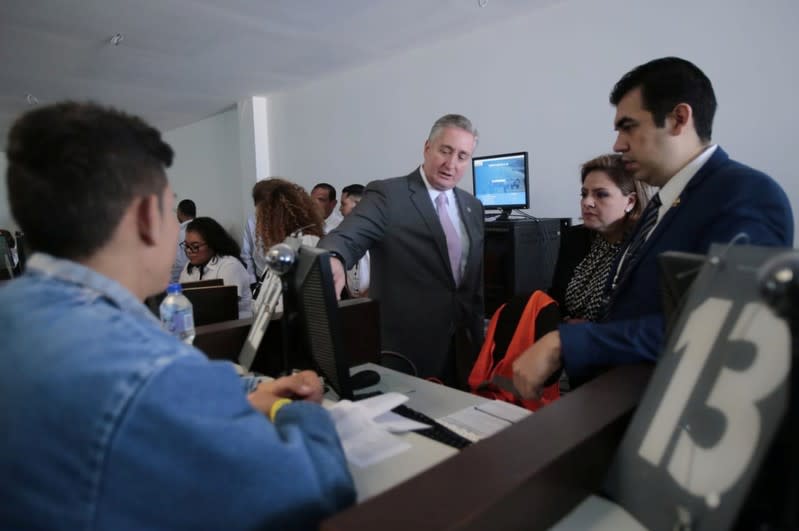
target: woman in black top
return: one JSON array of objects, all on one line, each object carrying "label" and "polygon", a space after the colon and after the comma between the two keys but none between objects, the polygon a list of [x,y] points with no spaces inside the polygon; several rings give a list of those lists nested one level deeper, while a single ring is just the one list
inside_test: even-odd
[{"label": "woman in black top", "polygon": [[568,228],[561,236],[560,250],[550,291],[550,295],[559,303],[565,321],[596,321],[601,315],[604,290],[611,267],[626,237],[631,231],[644,209],[650,197],[649,187],[633,178],[625,169],[620,155],[609,154],[597,157],[583,164],[581,171],[581,211],[583,224]]}]

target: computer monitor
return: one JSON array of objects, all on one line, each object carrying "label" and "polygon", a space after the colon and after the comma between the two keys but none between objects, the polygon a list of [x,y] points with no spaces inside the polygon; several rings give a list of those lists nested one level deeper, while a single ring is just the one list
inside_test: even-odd
[{"label": "computer monitor", "polygon": [[290,341],[290,355],[299,352],[305,354],[325,381],[341,399],[353,399],[353,388],[349,370],[349,355],[344,349],[337,301],[330,262],[330,254],[325,250],[300,244],[297,250],[295,262],[291,270],[283,275],[286,281],[283,302],[283,318],[288,324]]},{"label": "computer monitor", "polygon": [[529,165],[527,152],[516,152],[496,155],[472,157],[472,170],[474,194],[481,202],[486,210],[502,210],[500,219],[507,219],[513,209],[524,209],[529,208]]},{"label": "computer monitor", "polygon": [[[371,376],[379,377],[375,371],[362,371],[350,376],[350,356],[344,345],[341,321],[330,262],[330,254],[325,250],[302,245],[299,237],[290,236],[283,243],[272,247],[267,254],[268,267],[263,277],[261,290],[255,302],[253,323],[239,355],[238,362],[246,371],[252,367],[268,326],[275,316],[281,319],[272,325],[278,327],[282,348],[279,373],[286,374],[295,369],[311,368],[317,371],[340,399],[354,399],[354,390],[377,383]],[[272,351],[269,356],[277,356],[277,352]]]}]

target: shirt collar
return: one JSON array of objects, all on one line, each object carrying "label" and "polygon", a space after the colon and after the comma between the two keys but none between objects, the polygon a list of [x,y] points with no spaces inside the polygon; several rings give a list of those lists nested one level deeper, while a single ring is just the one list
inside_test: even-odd
[{"label": "shirt collar", "polygon": [[658,218],[660,219],[663,215],[672,205],[677,199],[692,178],[714,153],[719,145],[714,144],[709,146],[701,153],[687,164],[679,171],[660,189],[659,194],[661,205]]},{"label": "shirt collar", "polygon": [[454,192],[452,188],[443,192],[432,187],[428,180],[422,165],[420,165],[419,170],[430,197],[435,205],[435,199],[442,193],[447,194],[448,204],[450,205],[454,204]]},{"label": "shirt collar", "polygon": [[142,302],[137,299],[129,290],[116,281],[99,273],[92,269],[73,261],[56,257],[43,253],[34,253],[27,262],[26,268],[30,273],[58,279],[94,291],[98,297],[102,297],[108,300],[123,311],[144,316],[157,322],[158,321]]}]

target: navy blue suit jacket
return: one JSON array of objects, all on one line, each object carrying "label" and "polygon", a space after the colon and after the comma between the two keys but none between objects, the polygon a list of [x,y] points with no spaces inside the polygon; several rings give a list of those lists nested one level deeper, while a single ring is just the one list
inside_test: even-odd
[{"label": "navy blue suit jacket", "polygon": [[688,183],[677,200],[662,218],[629,266],[629,271],[617,286],[610,301],[607,321],[600,323],[565,324],[560,327],[564,367],[571,380],[578,383],[592,377],[600,367],[656,360],[662,349],[664,341],[664,322],[661,304],[661,293],[656,259],[660,253],[671,250],[705,254],[712,243],[730,242],[738,233],[744,233],[749,237],[740,242],[766,246],[792,246],[794,222],[790,205],[782,188],[767,175],[730,159],[719,146],[715,152]]}]

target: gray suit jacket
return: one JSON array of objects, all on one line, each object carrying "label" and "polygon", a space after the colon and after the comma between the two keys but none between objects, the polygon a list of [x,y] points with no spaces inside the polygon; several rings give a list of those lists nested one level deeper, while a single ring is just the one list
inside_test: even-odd
[{"label": "gray suit jacket", "polygon": [[418,169],[407,176],[372,182],[367,187],[363,198],[351,215],[347,216],[339,227],[321,240],[318,246],[339,253],[350,268],[368,249],[371,254],[371,274],[370,297],[380,301],[381,340],[383,349],[400,352],[415,363],[421,377],[438,376],[444,373],[451,340],[455,339],[457,348],[456,361],[459,382],[463,384],[482,342],[483,316],[483,249],[484,245],[483,210],[481,203],[470,194],[459,189],[454,190],[460,214],[469,239],[469,253],[460,287],[455,285],[448,257],[445,235],[421,175]]}]

